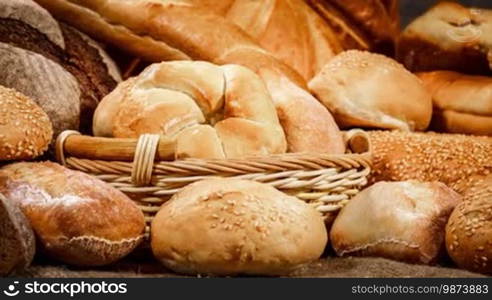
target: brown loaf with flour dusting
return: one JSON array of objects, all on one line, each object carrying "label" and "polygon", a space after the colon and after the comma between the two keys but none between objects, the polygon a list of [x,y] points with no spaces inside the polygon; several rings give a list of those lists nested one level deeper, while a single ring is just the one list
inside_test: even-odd
[{"label": "brown loaf with flour dusting", "polygon": [[[301,152],[305,151],[343,153],[344,147],[341,134],[327,109],[308,93],[303,90],[306,86],[302,76],[278,60],[271,54],[259,46],[254,40],[238,27],[217,14],[195,7],[184,1],[144,1],[89,0],[83,1],[55,0],[38,0],[37,2],[46,8],[57,17],[101,40],[105,41],[150,61],[194,59],[208,61],[218,64],[238,64],[250,68],[264,78],[270,93],[275,94],[273,98],[282,126],[291,128],[286,133],[290,152]],[[295,106],[299,111],[291,109]]]},{"label": "brown loaf with flour dusting", "polygon": [[133,202],[122,193],[101,181],[86,174],[69,170],[57,164],[47,162],[45,163],[18,163],[9,165],[0,169],[0,193],[18,205],[29,220],[44,252],[55,259],[74,265],[85,266],[95,266],[109,264],[125,256],[133,250],[143,239],[144,219],[142,212]]}]

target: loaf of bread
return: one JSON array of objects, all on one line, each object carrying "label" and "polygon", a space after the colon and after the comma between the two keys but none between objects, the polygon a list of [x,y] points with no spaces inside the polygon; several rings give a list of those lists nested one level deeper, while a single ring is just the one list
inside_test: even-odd
[{"label": "loaf of bread", "polygon": [[372,256],[383,257],[413,263],[421,263],[426,264],[436,262],[444,245],[445,227],[449,216],[457,204],[462,200],[460,195],[441,183],[423,183],[414,181],[406,182],[379,182],[356,195],[341,211],[335,220],[330,233],[330,239],[335,252],[341,256]]},{"label": "loaf of bread", "polygon": [[303,264],[319,258],[327,244],[327,235],[325,225],[320,214],[313,208],[296,198],[288,196],[267,185],[251,181],[232,179],[209,179],[189,185],[173,196],[171,200],[163,205],[151,224],[151,246],[155,257],[167,267],[177,272],[191,274],[233,275],[237,274],[268,275],[284,274]]},{"label": "loaf of bread", "polygon": [[94,134],[102,136],[111,136],[123,138],[136,138],[145,133],[161,134],[165,138],[175,143],[175,159],[192,157],[201,158],[237,158],[252,155],[264,155],[285,153],[287,146],[283,130],[279,122],[275,108],[266,87],[260,77],[250,70],[238,65],[217,66],[207,62],[174,61],[151,65],[138,76],[122,84],[113,93],[106,97],[96,111],[94,122]]},{"label": "loaf of bread", "polygon": [[6,88],[0,85],[0,161],[15,160],[25,160],[32,159],[37,157],[47,150],[53,135],[52,125],[47,115],[35,102],[24,95],[14,90]]},{"label": "loaf of bread", "polygon": [[38,239],[41,250],[54,259],[76,266],[96,266],[109,264],[127,255],[140,243],[143,238],[144,226],[144,216],[136,204],[120,192],[103,182],[83,173],[72,171],[53,163],[20,163],[8,165],[0,169],[0,192],[13,202],[18,204],[30,222]]},{"label": "loaf of bread", "polygon": [[[298,99],[299,90],[306,86],[302,76],[278,60],[271,54],[262,48],[240,28],[213,12],[191,5],[185,1],[181,2],[153,1],[146,0],[136,1],[96,0],[74,2],[66,0],[37,0],[37,2],[46,8],[57,17],[98,39],[109,43],[145,59],[156,62],[189,59],[209,61],[219,65],[228,64],[239,64],[259,73],[266,71],[273,76],[276,84],[267,84],[270,93],[278,95],[273,98],[282,124],[289,124],[294,130],[286,133],[289,151],[324,152],[339,153],[343,146],[342,136],[327,109],[314,98],[308,94]],[[311,149],[311,145],[297,144],[298,135],[318,141],[316,147]],[[296,107],[305,114],[301,116],[292,111],[292,107]],[[328,121],[319,124],[317,119],[310,116],[318,116]],[[281,83],[288,82],[287,88]]]},{"label": "loaf of bread", "polygon": [[459,267],[478,272],[492,274],[492,175],[491,175],[479,181],[464,194],[464,201],[458,205],[452,213],[446,228],[446,243],[448,252],[452,259]]},{"label": "loaf of bread", "polygon": [[368,133],[373,149],[373,171],[369,178],[369,182],[416,180],[423,182],[429,182],[440,181],[459,193],[463,193],[479,179],[492,173],[492,137],[477,137],[454,134],[416,133],[374,131]]},{"label": "loaf of bread", "polygon": [[[77,82],[75,78],[58,64],[51,60],[33,52],[25,50],[0,42],[0,85],[14,89],[24,94],[36,102],[48,115],[53,126],[53,132],[55,136],[66,129],[79,129],[80,101],[80,90]],[[46,77],[48,73],[50,76]]]},{"label": "loaf of bread", "polygon": [[441,70],[449,70],[472,74],[492,75],[492,33],[490,29],[492,25],[492,10],[462,7],[459,3],[454,2],[440,1],[439,3],[414,21],[404,30],[398,42],[397,57],[410,71],[419,72]]},{"label": "loaf of bread", "polygon": [[29,222],[21,211],[17,204],[10,201],[0,193],[0,276],[5,276],[17,270],[27,268],[32,261],[35,253],[35,237]]},{"label": "loaf of bread", "polygon": [[368,127],[390,129],[398,129],[406,131],[421,131],[426,129],[430,122],[432,114],[432,103],[430,95],[425,89],[420,80],[395,61],[382,55],[356,50],[349,50],[338,55],[329,62],[317,76],[310,81],[309,86],[311,91],[333,114],[339,125],[344,128],[357,127]]},{"label": "loaf of bread", "polygon": [[311,5],[337,33],[337,37],[341,40],[344,49],[357,49],[374,51],[383,53],[392,56],[395,50],[395,43],[399,33],[400,22],[399,21],[399,0],[353,0],[349,1],[343,0],[303,0]]},{"label": "loaf of bread", "polygon": [[[96,43],[69,26],[64,24],[58,24],[47,11],[31,0],[7,0],[0,3],[0,42],[16,48],[15,52],[9,54],[2,60],[4,64],[13,64],[14,60],[26,61],[22,64],[15,66],[15,72],[11,68],[0,71],[0,83],[19,90],[27,94],[39,103],[45,102],[47,97],[61,107],[65,106],[67,100],[72,108],[75,103],[81,108],[73,108],[68,112],[59,112],[70,117],[71,122],[57,124],[58,116],[53,116],[52,120],[54,124],[56,134],[65,129],[79,129],[83,132],[90,133],[93,112],[99,101],[103,97],[114,88],[119,77],[118,72],[113,63],[100,47],[94,46]],[[70,80],[62,80],[52,67],[43,71],[43,73],[30,75],[25,73],[38,71],[29,67],[38,65],[28,60],[25,55],[19,54],[21,50],[38,55],[49,60],[49,64],[53,64],[69,73],[74,77]],[[37,85],[45,86],[56,84],[58,89],[44,90],[45,95],[28,94],[30,90],[38,91]],[[64,97],[57,100],[56,90],[74,90],[73,85],[77,85],[77,91],[69,95],[62,93]],[[31,85],[31,77],[40,77],[37,81],[47,81],[37,84],[35,80]],[[45,78],[50,73],[55,75]]]},{"label": "loaf of bread", "polygon": [[460,73],[449,71],[435,71],[433,72],[426,72],[418,74],[427,89],[432,95],[434,107],[433,117],[431,125],[432,129],[443,132],[492,136],[492,77],[466,75]]}]

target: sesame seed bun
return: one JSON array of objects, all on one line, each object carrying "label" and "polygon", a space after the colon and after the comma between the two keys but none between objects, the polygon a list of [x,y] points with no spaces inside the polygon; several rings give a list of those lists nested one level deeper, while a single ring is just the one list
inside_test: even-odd
[{"label": "sesame seed bun", "polygon": [[204,274],[227,275],[241,274],[262,275],[276,275],[286,273],[303,264],[319,258],[327,244],[327,232],[321,215],[313,208],[296,198],[287,195],[267,185],[251,181],[234,179],[212,179],[198,182],[188,186],[174,196],[170,201],[163,205],[151,225],[151,245],[154,256],[167,267],[177,272],[191,274]]},{"label": "sesame seed bun", "polygon": [[32,100],[26,96],[14,90],[0,86],[0,161],[32,159],[40,155],[46,150],[51,141],[53,133],[52,129],[52,125],[46,113]]},{"label": "sesame seed bun", "polygon": [[492,274],[492,175],[490,175],[479,182],[465,193],[464,201],[455,208],[450,218],[446,228],[446,244],[449,255],[456,264],[462,268],[478,272]]}]

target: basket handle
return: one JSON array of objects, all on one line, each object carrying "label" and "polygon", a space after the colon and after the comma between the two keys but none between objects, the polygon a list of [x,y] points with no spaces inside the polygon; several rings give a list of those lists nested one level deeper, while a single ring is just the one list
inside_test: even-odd
[{"label": "basket handle", "polygon": [[[76,131],[63,131],[58,137],[56,143],[56,157],[58,162],[65,165],[65,156],[89,159],[93,159],[113,161],[123,161],[130,162],[134,161],[137,150],[139,139],[106,138],[100,137],[85,136]],[[158,144],[155,155],[155,160],[166,161],[170,161],[174,159],[174,143],[165,138],[161,137]]]}]

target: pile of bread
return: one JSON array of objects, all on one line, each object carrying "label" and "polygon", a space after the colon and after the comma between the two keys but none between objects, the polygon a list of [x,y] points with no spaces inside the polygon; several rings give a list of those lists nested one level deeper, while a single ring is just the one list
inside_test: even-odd
[{"label": "pile of bread", "polygon": [[459,267],[492,274],[492,76],[492,13],[445,2],[438,4],[399,33],[398,1],[280,0],[257,1],[245,0],[211,1],[207,0],[133,1],[103,0],[0,0],[0,163],[5,164],[0,170],[0,274],[5,275],[30,264],[36,251],[72,266],[100,266],[110,264],[132,253],[144,240],[145,219],[134,201],[102,181],[51,162],[19,162],[51,159],[52,142],[61,131],[71,129],[100,137],[135,138],[148,133],[157,134],[174,148],[174,158],[230,159],[296,152],[344,154],[346,150],[341,128],[366,128],[373,148],[374,164],[369,186],[345,206],[329,229],[320,215],[312,206],[262,183],[238,179],[210,179],[187,186],[165,203],[152,221],[150,243],[154,257],[170,269],[180,273],[228,275],[240,274],[281,275],[320,257],[329,246],[340,256],[378,256],[414,263],[440,263],[446,252]]}]

